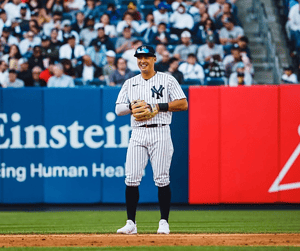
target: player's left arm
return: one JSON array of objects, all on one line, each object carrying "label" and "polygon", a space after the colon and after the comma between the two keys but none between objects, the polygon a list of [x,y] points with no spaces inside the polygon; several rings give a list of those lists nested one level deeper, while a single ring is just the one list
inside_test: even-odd
[{"label": "player's left arm", "polygon": [[160,111],[169,111],[171,112],[184,111],[188,109],[188,104],[187,99],[181,87],[178,82],[173,76],[169,76],[169,86],[168,84],[169,92],[169,102],[165,104],[158,104],[159,110]]},{"label": "player's left arm", "polygon": [[[188,109],[188,103],[186,98],[178,100],[176,100],[172,101],[167,103],[168,108],[167,111],[173,112],[184,111]],[[162,110],[161,108],[161,104],[157,104],[158,110],[159,111],[165,111],[167,110]]]}]

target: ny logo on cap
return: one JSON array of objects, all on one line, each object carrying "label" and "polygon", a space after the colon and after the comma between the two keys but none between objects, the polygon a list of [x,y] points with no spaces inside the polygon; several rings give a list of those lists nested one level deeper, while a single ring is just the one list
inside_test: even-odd
[{"label": "ny logo on cap", "polygon": [[138,49],[138,53],[149,53],[149,49],[148,49],[144,46],[142,46],[142,47]]}]

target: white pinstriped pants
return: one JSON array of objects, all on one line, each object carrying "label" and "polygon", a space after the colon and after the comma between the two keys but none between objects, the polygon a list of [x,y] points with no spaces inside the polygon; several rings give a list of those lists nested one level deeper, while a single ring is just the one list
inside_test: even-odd
[{"label": "white pinstriped pants", "polygon": [[132,133],[128,148],[126,160],[125,171],[126,176],[125,181],[126,186],[139,186],[142,179],[143,171],[148,163],[149,157],[152,167],[153,173],[153,177],[156,186],[161,187],[169,185],[170,181],[169,174],[172,156],[174,151],[171,136],[169,124],[164,126],[156,127],[152,128],[140,127],[133,127]]}]

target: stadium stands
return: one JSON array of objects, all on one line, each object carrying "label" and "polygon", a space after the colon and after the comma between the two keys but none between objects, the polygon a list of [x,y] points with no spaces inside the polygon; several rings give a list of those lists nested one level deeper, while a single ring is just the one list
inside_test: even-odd
[{"label": "stadium stands", "polygon": [[[254,75],[253,69],[248,67],[251,60],[244,54],[244,48],[240,49],[241,55],[225,62],[222,60],[231,55],[230,49],[237,44],[239,39],[244,33],[241,22],[237,17],[238,8],[235,4],[236,0],[212,0],[203,2],[199,0],[191,1],[183,1],[169,0],[165,2],[161,0],[152,1],[148,0],[80,0],[76,1],[66,0],[43,0],[36,7],[32,1],[24,3],[10,0],[2,3],[0,11],[0,30],[2,45],[0,71],[0,85],[8,88],[9,77],[8,70],[13,69],[19,73],[23,72],[17,61],[28,59],[30,71],[37,64],[43,70],[47,69],[51,77],[54,73],[52,67],[48,62],[59,63],[65,59],[70,60],[71,64],[66,70],[64,66],[64,74],[71,76],[74,80],[75,86],[92,85],[109,85],[113,82],[108,78],[114,71],[106,71],[95,79],[92,72],[99,68],[104,69],[107,63],[106,52],[110,50],[116,53],[115,59],[123,57],[123,53],[132,47],[132,42],[137,39],[144,41],[156,48],[158,64],[162,59],[163,51],[167,50],[170,54],[170,59],[173,55],[178,58],[180,65],[187,62],[187,55],[192,53],[197,56],[199,47],[207,43],[207,50],[205,50],[205,62],[198,62],[186,65],[192,71],[201,68],[205,75],[205,79],[202,84],[200,80],[185,78],[185,85],[224,85],[228,81],[210,75],[211,71],[215,71],[211,63],[218,54],[219,68],[225,67],[226,77],[235,72],[235,65],[241,61],[246,65],[245,70]],[[31,59],[34,46],[38,46],[42,52],[37,61]],[[79,73],[77,68],[84,60],[86,54],[93,60],[91,64],[83,64]],[[147,14],[155,11],[156,24],[150,20],[146,20]],[[24,81],[26,88],[31,82],[30,77],[24,78],[25,74],[17,74]],[[123,29],[130,28],[131,35],[130,39],[124,37]],[[167,30],[163,31],[158,30],[158,23],[166,23]],[[10,51],[11,45],[16,45],[21,52]],[[185,75],[194,76],[187,69],[181,69]],[[220,47],[216,48],[221,45],[224,51],[219,55]],[[212,34],[216,40],[208,39]],[[118,74],[125,74],[117,68]],[[125,18],[123,13],[130,13]],[[225,63],[230,64],[230,68],[226,67]],[[164,71],[168,72],[168,68],[164,67]],[[107,18],[101,18],[106,13]],[[133,72],[134,76],[139,72]]]}]

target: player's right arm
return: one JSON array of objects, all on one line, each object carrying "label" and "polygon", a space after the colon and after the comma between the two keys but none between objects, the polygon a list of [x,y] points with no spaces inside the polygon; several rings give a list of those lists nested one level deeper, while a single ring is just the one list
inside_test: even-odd
[{"label": "player's right arm", "polygon": [[120,91],[116,102],[115,113],[119,116],[123,116],[131,113],[130,104],[128,96],[128,91],[127,93],[128,87],[128,83],[126,80],[122,87]]}]

